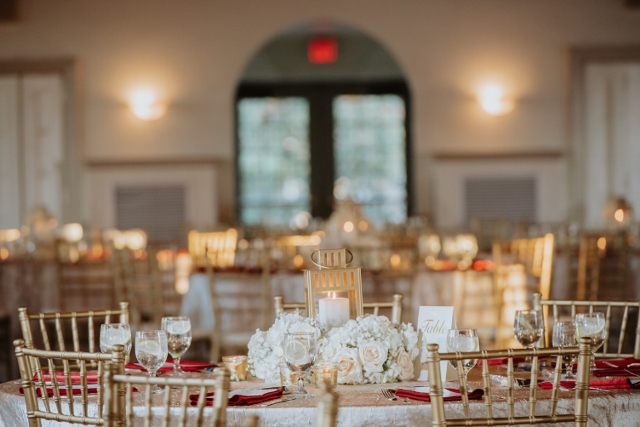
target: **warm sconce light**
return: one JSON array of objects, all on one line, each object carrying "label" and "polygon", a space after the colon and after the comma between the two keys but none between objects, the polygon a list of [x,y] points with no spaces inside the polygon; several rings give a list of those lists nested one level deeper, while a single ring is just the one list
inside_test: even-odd
[{"label": "warm sconce light", "polygon": [[141,89],[132,93],[130,100],[130,107],[132,111],[139,119],[149,121],[158,119],[164,115],[166,111],[166,105],[158,100],[157,96],[153,91],[146,89]]},{"label": "warm sconce light", "polygon": [[62,228],[62,236],[67,242],[72,243],[77,243],[81,241],[83,237],[83,228],[81,224],[77,223],[71,223],[65,224]]},{"label": "warm sconce light", "polygon": [[506,96],[502,87],[496,84],[492,84],[481,87],[478,93],[478,100],[483,109],[489,114],[497,116],[506,114],[512,111],[515,105],[514,100],[511,98]]}]

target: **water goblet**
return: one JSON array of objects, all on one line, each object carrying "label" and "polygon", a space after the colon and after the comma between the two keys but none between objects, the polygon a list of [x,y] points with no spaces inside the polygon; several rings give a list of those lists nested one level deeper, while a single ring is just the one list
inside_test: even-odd
[{"label": "water goblet", "polygon": [[[514,336],[519,343],[527,349],[532,348],[538,343],[543,334],[543,318],[542,311],[538,310],[518,310],[515,315],[514,324]],[[518,368],[526,370],[531,370],[531,358],[527,357],[524,363],[519,364]]]},{"label": "water goblet", "polygon": [[192,340],[191,324],[189,317],[162,317],[162,329],[167,335],[168,352],[172,356],[174,367],[171,375],[179,377],[187,375],[180,367],[180,360],[182,355],[186,352],[190,345]]},{"label": "water goblet", "polygon": [[[476,329],[452,329],[447,331],[446,342],[446,348],[447,352],[471,352],[479,350],[479,341]],[[464,387],[464,390],[461,389],[461,393],[466,393],[467,376],[469,371],[477,364],[477,359],[464,359],[462,362],[463,372],[458,373],[462,376],[464,380],[462,383]],[[450,359],[450,363],[456,370],[458,367],[456,361]]]},{"label": "water goblet", "polygon": [[114,345],[120,344],[124,346],[124,352],[125,358],[128,358],[132,347],[131,332],[130,325],[122,323],[114,323],[110,324],[102,324],[100,330],[100,349],[102,353],[110,353]]},{"label": "water goblet", "polygon": [[[151,378],[155,377],[158,370],[165,362],[168,354],[167,337],[165,331],[159,330],[154,330],[150,331],[137,331],[135,339],[135,352],[138,362],[148,371]],[[162,389],[155,385],[151,389],[153,394],[157,394],[162,393]]]},{"label": "water goblet", "polygon": [[603,344],[606,337],[606,317],[604,312],[592,312],[590,313],[584,313],[576,314],[575,318],[576,330],[576,337],[578,340],[584,337],[590,338],[592,345],[592,355],[590,365],[592,370],[595,366],[595,353]]},{"label": "water goblet", "polygon": [[307,398],[313,397],[313,395],[309,394],[304,387],[304,383],[306,375],[315,361],[316,357],[316,337],[315,332],[294,332],[292,333],[286,333],[284,339],[284,359],[289,368],[296,374],[298,381],[298,388],[295,392],[296,397]]},{"label": "water goblet", "polygon": [[[552,340],[552,345],[559,348],[570,347],[577,347],[578,343],[576,337],[576,323],[572,321],[556,321],[554,325]],[[567,355],[563,356],[563,361],[566,365],[566,372],[564,376],[565,379],[575,379],[576,377],[573,372],[573,366],[577,360],[577,354]]]}]

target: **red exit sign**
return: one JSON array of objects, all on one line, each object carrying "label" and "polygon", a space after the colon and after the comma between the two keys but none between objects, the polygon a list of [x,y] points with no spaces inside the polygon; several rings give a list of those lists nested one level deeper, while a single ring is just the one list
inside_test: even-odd
[{"label": "red exit sign", "polygon": [[338,44],[336,39],[332,37],[314,37],[309,40],[307,54],[309,62],[313,64],[328,64],[336,62],[338,55]]}]

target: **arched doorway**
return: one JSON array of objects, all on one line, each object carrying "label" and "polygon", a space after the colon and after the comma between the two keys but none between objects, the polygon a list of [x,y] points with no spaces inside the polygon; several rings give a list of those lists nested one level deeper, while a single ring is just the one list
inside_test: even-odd
[{"label": "arched doorway", "polygon": [[305,24],[283,32],[265,44],[251,59],[242,76],[236,95],[236,122],[237,220],[245,225],[286,225],[298,212],[308,212],[314,217],[326,218],[331,214],[335,199],[334,184],[338,178],[349,196],[362,207],[364,214],[378,223],[399,223],[405,221],[411,210],[409,106],[409,91],[401,69],[389,53],[372,38],[350,27],[336,24],[327,25]]}]

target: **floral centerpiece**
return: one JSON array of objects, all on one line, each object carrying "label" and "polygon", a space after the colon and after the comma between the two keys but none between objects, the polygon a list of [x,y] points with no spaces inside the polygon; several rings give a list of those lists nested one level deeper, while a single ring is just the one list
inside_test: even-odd
[{"label": "floral centerpiece", "polygon": [[418,334],[411,324],[392,324],[387,317],[369,315],[350,320],[342,326],[326,331],[317,320],[303,317],[297,314],[284,314],[279,317],[271,328],[266,332],[258,330],[249,343],[249,363],[252,375],[269,382],[277,382],[279,378],[278,364],[283,360],[282,340],[285,332],[316,331],[318,360],[334,362],[338,367],[338,384],[386,383],[414,378],[413,363],[419,352],[417,346]]}]

